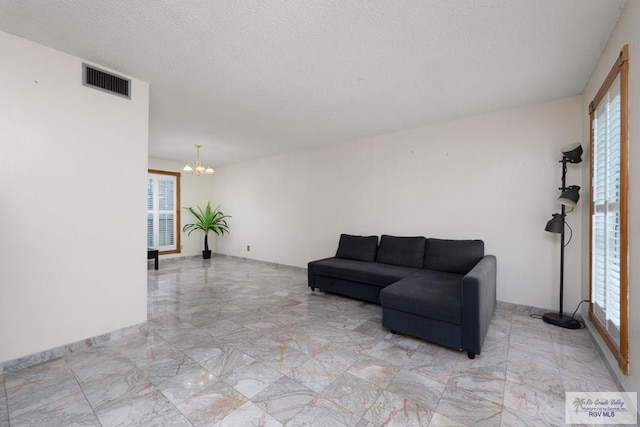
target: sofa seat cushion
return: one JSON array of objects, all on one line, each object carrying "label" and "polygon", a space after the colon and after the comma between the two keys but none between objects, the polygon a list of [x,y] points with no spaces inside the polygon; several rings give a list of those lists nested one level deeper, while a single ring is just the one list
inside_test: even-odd
[{"label": "sofa seat cushion", "polygon": [[313,264],[313,270],[316,275],[326,276],[330,277],[383,287],[395,282],[419,270],[412,268],[369,262],[335,258],[322,260]]},{"label": "sofa seat cushion", "polygon": [[386,309],[387,308],[447,322],[458,325],[461,323],[462,299],[462,281],[463,275],[452,273],[427,270],[421,270],[383,289],[380,294],[381,305]]}]

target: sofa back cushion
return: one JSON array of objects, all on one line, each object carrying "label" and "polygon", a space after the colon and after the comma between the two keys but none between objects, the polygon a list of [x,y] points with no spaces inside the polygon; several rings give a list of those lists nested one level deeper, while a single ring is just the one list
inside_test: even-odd
[{"label": "sofa back cushion", "polygon": [[380,241],[376,261],[381,263],[416,268],[422,268],[424,258],[426,241],[426,237],[398,237],[387,235],[382,235]]},{"label": "sofa back cushion", "polygon": [[432,270],[439,271],[462,274],[468,273],[484,256],[484,242],[481,240],[448,240],[429,238],[426,245],[424,264],[424,268]]},{"label": "sofa back cushion", "polygon": [[376,257],[378,242],[378,236],[360,236],[345,234],[341,234],[339,242],[339,246],[336,254],[336,258],[348,259],[361,261],[374,262]]}]

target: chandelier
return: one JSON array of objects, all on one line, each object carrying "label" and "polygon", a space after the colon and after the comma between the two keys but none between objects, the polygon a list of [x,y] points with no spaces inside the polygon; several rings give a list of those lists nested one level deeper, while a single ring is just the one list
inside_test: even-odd
[{"label": "chandelier", "polygon": [[207,174],[209,175],[214,174],[214,170],[207,164],[200,161],[199,156],[199,151],[202,145],[195,145],[197,152],[197,159],[195,162],[191,162],[187,163],[183,169],[183,173],[184,172],[188,174],[202,175]]}]

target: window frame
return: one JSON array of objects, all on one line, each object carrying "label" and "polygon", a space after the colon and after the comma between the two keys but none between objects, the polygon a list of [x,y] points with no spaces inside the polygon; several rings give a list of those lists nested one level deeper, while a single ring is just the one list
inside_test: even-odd
[{"label": "window frame", "polygon": [[175,205],[175,223],[176,249],[159,251],[160,255],[172,254],[181,253],[182,246],[181,245],[181,233],[180,202],[180,197],[181,185],[180,180],[181,174],[178,172],[174,172],[162,170],[152,169],[148,169],[148,174],[165,175],[174,176],[176,184]]},{"label": "window frame", "polygon": [[[625,45],[594,99],[589,105],[591,162],[590,169],[590,189],[589,246],[589,294],[591,302],[589,306],[589,319],[601,336],[609,349],[617,360],[619,368],[624,375],[628,375],[629,365],[629,343],[628,339],[629,325],[629,316],[628,295],[629,291],[628,270],[628,223],[629,219],[628,198],[629,191],[628,152],[629,148],[628,121],[628,82],[629,50],[628,45]],[[593,238],[594,216],[595,210],[593,181],[595,169],[594,160],[594,152],[595,139],[593,123],[596,111],[611,87],[620,76],[620,221],[620,332],[619,345],[603,324],[594,311],[593,294],[593,281],[594,249]]]}]

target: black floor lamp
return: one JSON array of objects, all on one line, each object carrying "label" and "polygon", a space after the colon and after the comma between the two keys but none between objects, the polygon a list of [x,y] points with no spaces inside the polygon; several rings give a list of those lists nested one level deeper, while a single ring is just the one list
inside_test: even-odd
[{"label": "black floor lamp", "polygon": [[565,228],[566,206],[575,206],[579,199],[579,193],[580,187],[575,185],[566,186],[567,163],[577,164],[582,161],[581,157],[583,150],[580,143],[576,143],[562,150],[562,158],[560,162],[562,165],[562,186],[558,189],[562,192],[558,199],[561,204],[561,213],[554,213],[551,220],[547,222],[545,230],[552,233],[556,233],[561,235],[560,270],[560,282],[559,309],[558,313],[545,313],[542,318],[544,322],[569,329],[577,329],[581,327],[581,323],[570,315],[563,312],[564,263],[565,233]]}]

